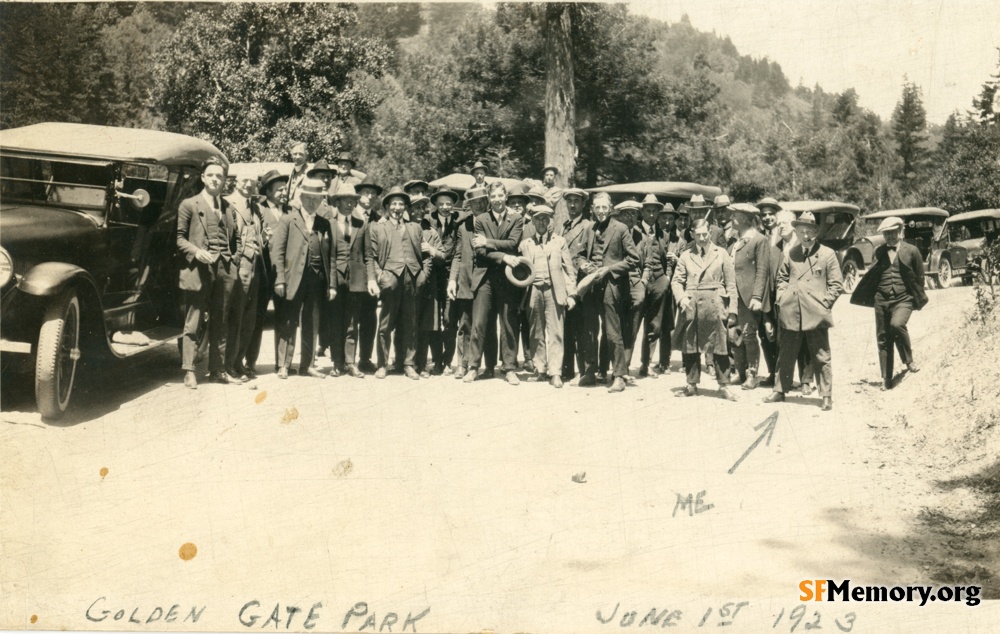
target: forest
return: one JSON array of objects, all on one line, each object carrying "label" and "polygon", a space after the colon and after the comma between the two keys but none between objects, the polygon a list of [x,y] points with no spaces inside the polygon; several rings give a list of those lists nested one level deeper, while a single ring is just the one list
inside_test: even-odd
[{"label": "forest", "polygon": [[[233,161],[284,161],[290,140],[308,141],[313,160],[349,148],[362,168],[385,184],[467,170],[476,159],[486,161],[494,175],[538,178],[545,161],[546,11],[553,3],[501,3],[490,9],[477,4],[165,3],[0,3],[0,129],[46,121],[65,121],[177,131],[210,140]],[[866,211],[912,206],[939,206],[954,212],[1000,206],[1000,117],[995,96],[1000,84],[1000,50],[996,71],[941,125],[928,125],[920,86],[906,82],[890,121],[860,106],[855,89],[830,94],[820,86],[793,85],[776,61],[741,55],[729,38],[698,30],[686,19],[669,24],[629,13],[625,5],[572,3],[569,7],[575,114],[576,165],[571,180],[579,186],[646,180],[690,181],[721,186],[735,201],[754,201],[767,194],[782,199],[822,199],[852,202]]]}]

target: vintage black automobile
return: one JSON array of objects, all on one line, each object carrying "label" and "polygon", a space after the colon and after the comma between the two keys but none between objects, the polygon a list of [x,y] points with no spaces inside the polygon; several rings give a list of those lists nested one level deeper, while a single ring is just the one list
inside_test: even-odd
[{"label": "vintage black automobile", "polygon": [[955,214],[947,219],[943,239],[947,241],[947,249],[952,256],[951,263],[954,267],[959,260],[965,264],[963,269],[954,268],[954,275],[960,275],[965,284],[972,284],[975,279],[987,284],[1000,273],[1000,262],[989,262],[985,255],[985,248],[1000,239],[1000,209],[984,209]]},{"label": "vintage black automobile", "polygon": [[878,224],[887,217],[896,216],[904,221],[904,240],[917,247],[924,259],[926,280],[935,282],[939,288],[949,287],[956,265],[963,275],[965,267],[964,254],[958,262],[959,254],[948,252],[945,223],[950,213],[945,210],[933,207],[922,207],[881,211],[863,216],[863,220],[869,223],[870,234],[857,240],[845,253],[845,262],[849,259],[858,270],[865,269],[873,262],[875,249],[884,243],[884,238],[874,231]]},{"label": "vintage black automobile", "polygon": [[67,123],[45,123],[4,131],[0,140],[0,281],[3,290],[0,308],[0,349],[4,374],[33,371],[37,407],[44,418],[59,418],[69,407],[79,361],[109,355],[122,358],[177,339],[182,329],[177,289],[176,215],[179,202],[197,190],[200,166],[208,157],[226,158],[213,144],[183,135],[164,132]]},{"label": "vintage black automobile", "polygon": [[861,208],[845,202],[805,200],[780,202],[782,209],[793,212],[797,217],[807,211],[814,215],[819,226],[818,242],[832,249],[836,254],[841,265],[846,289],[852,291],[857,280],[857,270],[851,260],[845,257],[846,252],[855,239],[855,226]]}]

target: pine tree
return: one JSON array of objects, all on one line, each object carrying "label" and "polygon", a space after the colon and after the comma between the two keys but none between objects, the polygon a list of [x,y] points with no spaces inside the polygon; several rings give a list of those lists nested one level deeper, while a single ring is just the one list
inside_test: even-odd
[{"label": "pine tree", "polygon": [[913,82],[905,81],[900,101],[896,105],[892,119],[892,132],[897,144],[897,153],[902,161],[901,180],[906,191],[911,191],[910,184],[916,182],[923,170],[928,153],[925,144],[927,137],[926,111],[923,105],[921,91]]}]

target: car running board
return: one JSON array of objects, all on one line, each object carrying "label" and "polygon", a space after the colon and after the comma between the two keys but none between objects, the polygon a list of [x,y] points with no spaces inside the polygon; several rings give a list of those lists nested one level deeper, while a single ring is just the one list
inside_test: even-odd
[{"label": "car running board", "polygon": [[128,357],[157,347],[166,343],[171,343],[177,340],[182,334],[182,329],[177,327],[161,326],[142,332],[138,331],[126,332],[121,331],[114,333],[110,346],[115,355],[119,357]]}]

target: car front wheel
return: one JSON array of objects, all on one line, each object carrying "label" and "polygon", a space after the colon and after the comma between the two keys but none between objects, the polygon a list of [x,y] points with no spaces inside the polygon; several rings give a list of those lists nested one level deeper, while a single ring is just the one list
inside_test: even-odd
[{"label": "car front wheel", "polygon": [[946,259],[942,259],[939,263],[938,268],[938,272],[935,276],[935,280],[939,288],[948,288],[950,285],[952,277],[952,273],[950,261]]},{"label": "car front wheel", "polygon": [[844,288],[846,292],[853,292],[858,279],[858,271],[859,269],[857,263],[854,259],[849,257],[844,262],[842,266],[842,273],[844,282]]},{"label": "car front wheel", "polygon": [[38,339],[35,381],[35,390],[38,409],[43,418],[54,419],[61,417],[69,406],[77,365],[80,358],[80,303],[74,289],[66,289],[48,305]]}]

